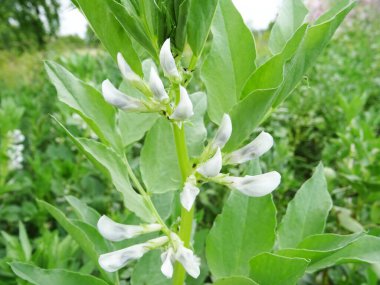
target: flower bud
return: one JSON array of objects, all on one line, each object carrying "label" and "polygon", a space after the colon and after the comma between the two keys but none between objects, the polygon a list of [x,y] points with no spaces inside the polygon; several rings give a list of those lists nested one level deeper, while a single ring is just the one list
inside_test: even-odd
[{"label": "flower bud", "polygon": [[120,269],[126,265],[130,261],[138,259],[142,257],[146,253],[151,250],[162,246],[168,242],[168,237],[160,237],[155,239],[150,240],[144,243],[138,244],[119,250],[105,254],[103,254],[100,256],[98,261],[100,266],[107,272],[114,272]]},{"label": "flower bud", "polygon": [[169,97],[166,91],[165,90],[163,83],[160,78],[155,68],[153,67],[152,66],[150,73],[149,85],[151,90],[153,93],[155,99],[161,102],[167,102],[169,101]]},{"label": "flower bud", "polygon": [[133,225],[126,225],[115,222],[106,216],[104,215],[98,220],[97,226],[99,233],[106,239],[112,241],[120,241],[138,236],[142,234],[153,232],[161,230],[162,226],[158,224],[140,225],[139,226]]},{"label": "flower bud", "polygon": [[216,152],[213,157],[208,160],[200,165],[197,169],[197,172],[206,177],[213,177],[217,176],[220,172],[222,167],[222,155],[219,147],[218,147]]},{"label": "flower bud", "polygon": [[160,51],[160,56],[159,54],[160,59],[160,63],[165,75],[165,76],[174,81],[179,82],[180,80],[180,75],[179,73],[176,65],[175,60],[171,52],[170,43],[170,39],[167,39],[164,43]]},{"label": "flower bud", "polygon": [[168,250],[161,254],[161,261],[163,262],[161,267],[161,271],[165,277],[166,276],[168,278],[172,278],[174,269],[173,268],[173,264],[175,261],[173,248],[171,246]]},{"label": "flower bud", "polygon": [[218,130],[215,137],[212,142],[213,149],[218,147],[222,149],[228,141],[232,133],[232,124],[230,116],[228,114],[224,114]]},{"label": "flower bud", "polygon": [[279,185],[281,181],[281,176],[277,171],[273,171],[267,173],[253,176],[235,177],[231,176],[227,176],[221,179],[221,183],[225,184],[227,186],[235,189],[248,196],[255,197],[259,197],[264,196],[270,193],[276,189]]},{"label": "flower bud", "polygon": [[179,121],[183,121],[189,118],[194,114],[193,111],[193,106],[186,89],[184,87],[180,86],[180,98],[179,102],[174,111],[170,117],[170,119]]},{"label": "flower bud", "polygon": [[134,87],[143,93],[143,94],[148,95],[150,94],[150,91],[147,85],[143,79],[138,75],[134,72],[125,60],[122,54],[119,52],[117,55],[117,61],[119,69],[123,76],[125,80],[126,80],[131,83]]},{"label": "flower bud", "polygon": [[103,81],[102,86],[102,90],[103,96],[106,102],[116,107],[126,111],[135,112],[145,112],[149,110],[147,108],[141,100],[128,96],[122,92],[120,91],[107,79],[107,80]]},{"label": "flower bud", "polygon": [[188,211],[190,211],[194,203],[196,198],[200,191],[198,187],[196,187],[196,179],[194,175],[190,175],[187,179],[184,185],[183,191],[181,192],[180,197],[181,205]]},{"label": "flower bud", "polygon": [[198,277],[200,273],[200,259],[193,252],[193,251],[187,248],[182,245],[183,246],[179,246],[175,254],[175,259],[180,263],[181,263],[184,268],[189,275],[194,278],[198,278]]},{"label": "flower bud", "polygon": [[225,164],[237,164],[245,162],[259,157],[270,149],[273,145],[273,137],[269,133],[265,132],[261,132],[252,142],[242,148],[235,151],[225,156]]}]

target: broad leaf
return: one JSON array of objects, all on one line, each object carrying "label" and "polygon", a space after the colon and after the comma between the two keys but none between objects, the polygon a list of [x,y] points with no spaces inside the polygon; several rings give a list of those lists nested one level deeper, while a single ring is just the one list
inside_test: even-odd
[{"label": "broad leaf", "polygon": [[253,256],[266,251],[270,251],[274,245],[276,221],[276,210],[271,195],[259,198],[251,198],[242,194],[237,191],[233,191],[224,206],[223,211],[216,219],[207,239],[206,248],[206,256],[210,270],[215,278],[219,278],[237,275],[242,275],[247,276],[249,272],[249,261]]},{"label": "broad leaf", "polygon": [[[190,3],[192,3],[195,1],[187,0],[181,0],[178,5],[178,11],[177,22],[175,38],[175,45],[178,50],[183,51],[186,42],[187,30],[188,19],[190,7]],[[212,1],[208,1],[211,2],[216,1],[214,0]]]},{"label": "broad leaf", "polygon": [[172,283],[170,279],[166,278],[162,273],[160,269],[161,263],[160,252],[156,250],[148,253],[143,256],[138,262],[135,267],[132,274],[131,280],[131,284],[134,285],[148,284],[151,285],[169,285]]},{"label": "broad leaf", "polygon": [[346,247],[329,256],[318,261],[311,265],[308,269],[308,271],[312,272],[328,267],[338,264],[348,263],[353,262],[360,262],[374,264],[380,264],[380,238],[368,235],[361,238],[357,241],[352,243]]},{"label": "broad leaf", "polygon": [[96,166],[106,175],[110,177],[115,187],[123,196],[125,206],[143,220],[149,222],[155,221],[153,215],[144,202],[142,196],[135,192],[130,183],[126,165],[122,157],[121,157],[110,148],[100,143],[93,140],[74,137],[63,125],[58,122],[82,153]]},{"label": "broad leaf", "polygon": [[255,281],[261,285],[292,285],[296,284],[298,280],[302,277],[308,265],[308,261],[304,259],[298,258],[290,258],[277,255],[269,253],[264,253],[254,257],[250,262],[251,269],[250,273],[250,277]]},{"label": "broad leaf", "polygon": [[287,211],[280,224],[278,234],[278,239],[280,248],[290,248],[295,247],[305,238],[311,235],[323,233],[328,214],[332,207],[332,201],[329,193],[327,189],[327,184],[324,175],[322,163],[319,165],[311,178],[305,182],[297,192],[293,200],[288,205]]},{"label": "broad leaf", "polygon": [[73,196],[65,196],[66,199],[73,209],[78,218],[86,223],[91,225],[95,227],[97,226],[97,223],[100,218],[100,214],[95,210],[92,208],[88,206],[82,201]]},{"label": "broad leaf", "polygon": [[105,102],[101,93],[91,86],[80,80],[59,64],[49,61],[45,62],[45,67],[51,81],[54,85],[57,91],[59,100],[73,109],[78,113],[104,143],[110,144],[118,150],[121,146],[121,140],[116,128],[115,109],[110,105]]},{"label": "broad leaf", "polygon": [[135,72],[142,75],[142,69],[140,60],[133,46],[129,35],[122,26],[108,7],[107,1],[101,0],[75,0],[78,7],[84,15],[95,33],[105,47],[114,59],[116,59],[117,53],[121,52],[128,63]]},{"label": "broad leaf", "polygon": [[[61,211],[45,201],[37,200],[38,204],[43,208],[49,212],[54,218],[70,235],[79,245],[82,249],[93,261],[97,265],[100,272],[110,280],[114,282],[118,276],[114,273],[108,273],[103,270],[98,264],[98,259],[99,255],[103,253],[107,250],[107,246],[104,240],[97,231],[91,233],[93,234],[89,236],[88,231],[84,230],[73,222],[68,219]],[[93,243],[96,238],[99,242]]]},{"label": "broad leaf", "polygon": [[187,39],[190,46],[195,56],[200,56],[210,31],[211,24],[216,10],[217,5],[219,0],[210,0],[206,1],[202,0],[193,0],[184,2],[191,2],[189,16],[188,15],[187,34]]},{"label": "broad leaf", "polygon": [[105,281],[90,275],[80,274],[82,273],[73,272],[61,269],[47,270],[28,264],[16,262],[12,262],[10,265],[14,273],[19,277],[35,285],[67,285],[71,284],[90,285],[108,285]]},{"label": "broad leaf", "polygon": [[220,279],[213,283],[213,285],[258,285],[257,283],[250,279],[246,277],[241,277],[238,276],[234,277],[229,277]]},{"label": "broad leaf", "polygon": [[141,153],[140,169],[143,180],[149,192],[154,193],[161,193],[178,190],[181,184],[181,177],[178,164],[175,147],[171,124],[164,118],[160,118],[148,133]]},{"label": "broad leaf", "polygon": [[279,11],[279,14],[273,27],[270,34],[269,43],[269,47],[273,55],[274,54],[280,53],[286,44],[299,27],[301,26],[304,21],[308,11],[303,2],[303,0],[284,0]]},{"label": "broad leaf", "polygon": [[230,0],[220,0],[215,16],[212,27],[212,31],[213,37],[211,49],[206,59],[201,71],[201,76],[207,90],[208,102],[208,113],[212,122],[219,123],[224,113],[228,113],[231,109],[239,100],[243,86],[249,76],[255,69],[255,59],[256,55],[255,48],[255,43],[251,32],[245,24],[240,14]]}]

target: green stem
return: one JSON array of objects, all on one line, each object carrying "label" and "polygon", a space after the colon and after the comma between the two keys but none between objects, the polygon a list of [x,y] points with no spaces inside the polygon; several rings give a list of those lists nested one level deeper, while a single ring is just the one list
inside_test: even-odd
[{"label": "green stem", "polygon": [[[180,168],[182,179],[183,184],[191,172],[191,165],[189,159],[186,143],[184,126],[180,127],[176,124],[173,124],[173,130],[176,148],[178,160]],[[181,221],[180,225],[179,236],[184,243],[184,246],[189,247],[191,238],[192,224],[194,213],[194,206],[189,212],[182,207],[181,210]],[[176,262],[173,277],[173,285],[183,285],[185,280],[186,275],[185,271],[183,267],[180,263]]]}]

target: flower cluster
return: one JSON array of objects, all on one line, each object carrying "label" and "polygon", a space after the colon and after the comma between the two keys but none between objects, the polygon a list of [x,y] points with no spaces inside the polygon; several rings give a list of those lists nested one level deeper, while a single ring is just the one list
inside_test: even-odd
[{"label": "flower cluster", "polygon": [[178,122],[188,120],[193,114],[193,106],[186,89],[180,85],[181,79],[181,75],[177,68],[175,60],[171,52],[170,45],[170,39],[167,39],[163,45],[160,52],[160,63],[165,76],[172,82],[174,87],[179,89],[179,101],[175,98],[171,98],[171,94],[167,92],[155,66],[151,66],[148,82],[134,72],[125,60],[122,54],[118,52],[117,59],[119,69],[124,79],[130,84],[144,95],[142,98],[131,97],[118,89],[107,79],[102,84],[102,92],[105,100],[110,104],[122,110],[130,112],[161,112],[167,115],[169,119]]},{"label": "flower cluster", "polygon": [[15,170],[22,169],[23,156],[22,152],[24,149],[24,145],[22,144],[25,139],[25,137],[19,129],[16,129],[12,131],[9,131],[7,135],[9,143],[9,146],[6,153],[8,158],[8,166],[9,170]]},{"label": "flower cluster", "polygon": [[[200,260],[192,251],[184,246],[182,241],[175,233],[171,232],[169,236],[163,236],[119,250],[101,255],[99,258],[99,263],[102,268],[109,272],[114,272],[125,266],[128,262],[139,259],[146,253],[151,250],[158,249],[163,249],[164,251],[161,256],[162,262],[161,272],[167,277],[171,278],[173,274],[173,265],[175,261],[180,262],[191,277],[197,278],[200,273]],[[102,216],[99,220],[97,225],[99,233],[106,239],[112,241],[120,241],[138,236],[144,234],[155,232],[162,230],[162,226],[159,224],[137,225],[126,225],[115,222],[106,216]]]},{"label": "flower cluster", "polygon": [[232,123],[229,115],[225,114],[222,119],[220,126],[215,136],[206,148],[205,154],[200,157],[207,156],[211,152],[211,157],[202,162],[196,167],[191,175],[187,179],[180,197],[182,206],[189,211],[192,207],[196,198],[200,191],[197,185],[197,177],[207,182],[210,181],[218,183],[237,190],[246,195],[253,197],[258,197],[266,195],[270,193],[277,188],[281,181],[281,177],[279,173],[275,171],[253,176],[247,175],[243,177],[237,177],[220,173],[223,164],[227,165],[240,164],[259,157],[269,150],[273,145],[273,138],[269,133],[263,132],[258,135],[254,140],[245,146],[235,151],[223,155],[221,150],[228,141],[232,133]]}]

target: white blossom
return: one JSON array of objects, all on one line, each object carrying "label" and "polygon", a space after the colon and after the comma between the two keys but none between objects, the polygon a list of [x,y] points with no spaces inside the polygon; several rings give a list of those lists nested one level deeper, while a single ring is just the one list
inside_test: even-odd
[{"label": "white blossom", "polygon": [[176,234],[172,233],[171,236],[171,240],[173,244],[161,257],[163,262],[161,269],[162,273],[167,277],[170,278],[172,277],[173,265],[176,259],[180,263],[181,263],[184,268],[188,274],[194,278],[198,277],[200,273],[200,259],[195,255],[191,249],[186,248],[183,244],[182,240]]},{"label": "white blossom", "polygon": [[167,250],[161,254],[161,259],[162,263],[161,270],[162,274],[168,278],[172,278],[174,269],[173,266],[173,265],[175,261],[174,252],[172,247],[169,247],[168,250]]},{"label": "white blossom", "polygon": [[183,121],[189,118],[194,114],[193,111],[193,106],[186,89],[184,87],[180,86],[180,98],[179,102],[174,111],[170,117],[170,119],[176,120],[179,121]]},{"label": "white blossom", "polygon": [[273,145],[273,137],[269,133],[265,132],[261,132],[252,142],[245,146],[225,156],[225,163],[230,164],[236,164],[245,162],[259,157],[270,149]]},{"label": "white blossom", "polygon": [[218,147],[216,152],[213,157],[208,160],[200,165],[197,169],[197,172],[201,174],[206,177],[213,177],[217,176],[220,172],[222,168],[222,155],[219,147]]},{"label": "white blossom", "polygon": [[165,90],[163,83],[154,67],[151,67],[149,83],[150,88],[155,98],[156,99],[161,102],[167,102],[169,99],[169,97],[166,91]]},{"label": "white blossom", "polygon": [[99,264],[105,271],[110,272],[114,272],[125,266],[129,261],[135,260],[140,258],[146,253],[151,250],[162,246],[168,242],[168,238],[163,236],[163,237],[156,238],[148,241],[144,243],[134,245],[123,249],[108,253],[100,255],[99,260],[98,259]]},{"label": "white blossom", "polygon": [[122,54],[119,52],[117,55],[117,60],[119,69],[123,76],[125,80],[126,80],[132,84],[133,86],[139,90],[144,94],[148,95],[150,92],[148,87],[144,80],[138,75],[134,72],[125,60]]},{"label": "white blossom", "polygon": [[141,112],[148,111],[147,107],[146,107],[142,101],[136,98],[132,97],[129,96],[120,91],[107,79],[108,80],[103,81],[102,86],[102,91],[105,101],[114,106],[121,109],[126,111],[137,112]]},{"label": "white blossom", "polygon": [[228,114],[224,114],[218,130],[212,142],[213,149],[218,147],[222,149],[228,141],[232,133],[232,124],[230,116]]},{"label": "white blossom", "polygon": [[259,197],[264,196],[270,193],[276,189],[279,185],[281,181],[281,176],[277,171],[273,171],[267,173],[253,176],[249,176],[249,175],[242,177],[227,176],[220,179],[220,182],[231,188],[235,189],[248,196],[255,197]]},{"label": "white blossom", "polygon": [[126,225],[115,222],[106,216],[104,214],[99,220],[97,224],[98,231],[102,236],[108,240],[113,241],[120,241],[138,236],[142,234],[147,233],[153,232],[161,230],[162,226],[158,224],[138,225]]},{"label": "white blossom", "polygon": [[25,140],[25,136],[22,134],[21,130],[17,129],[16,129],[12,132],[10,132],[10,135],[12,139],[12,143],[16,144],[20,144],[21,143]]},{"label": "white blossom", "polygon": [[183,191],[181,192],[180,197],[181,205],[188,211],[190,211],[194,203],[196,198],[200,191],[200,190],[196,185],[196,179],[194,175],[190,175],[187,179],[184,185]]},{"label": "white blossom", "polygon": [[8,166],[9,170],[17,170],[22,169],[22,163],[24,160],[23,155],[22,153],[24,149],[24,145],[22,143],[25,139],[25,137],[19,129],[16,129],[8,132],[7,135],[9,142],[9,144],[6,150],[6,155],[8,159]]},{"label": "white blossom", "polygon": [[177,68],[174,57],[173,56],[171,52],[170,43],[170,39],[167,39],[164,43],[160,51],[160,56],[159,54],[160,62],[161,66],[164,72],[165,76],[172,80],[179,81],[180,79],[180,75]]}]

